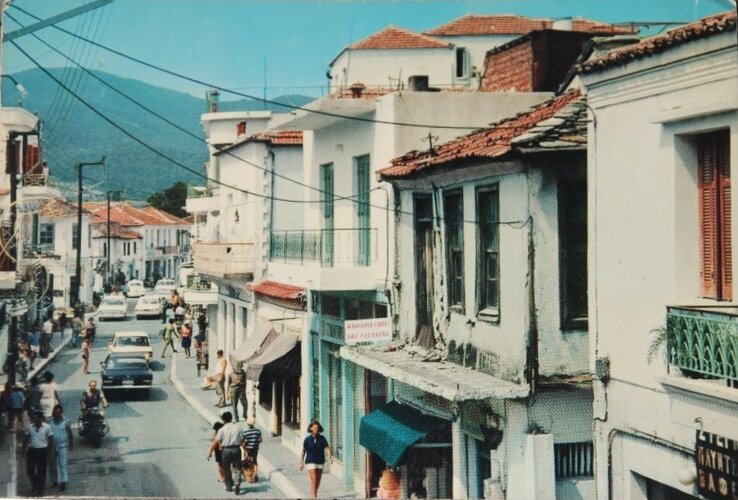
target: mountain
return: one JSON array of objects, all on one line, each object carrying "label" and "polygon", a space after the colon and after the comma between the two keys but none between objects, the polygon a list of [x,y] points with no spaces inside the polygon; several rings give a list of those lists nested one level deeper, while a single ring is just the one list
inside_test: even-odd
[{"label": "mountain", "polygon": [[[106,165],[102,167],[87,167],[84,172],[86,184],[93,190],[125,189],[124,197],[143,200],[153,192],[160,191],[177,181],[203,183],[204,179],[181,168],[125,135],[73,97],[38,68],[13,74],[14,78],[24,86],[27,92],[22,107],[39,115],[42,125],[42,140],[44,156],[50,167],[51,175],[63,184],[76,180],[75,163],[82,161],[96,161],[106,155]],[[121,96],[81,70],[68,68],[51,68],[49,72],[77,93],[94,108],[156,150],[197,172],[204,172],[202,165],[208,159],[205,143],[175,128]],[[206,109],[205,99],[143,82],[94,70],[97,77],[198,137],[203,138],[200,116]],[[222,101],[221,110],[265,110],[263,102],[250,100]],[[20,94],[8,79],[2,79],[3,106],[16,106]],[[314,99],[306,96],[290,95],[278,97],[273,101],[302,106]],[[277,112],[287,112],[288,108],[271,104],[265,107]]]}]

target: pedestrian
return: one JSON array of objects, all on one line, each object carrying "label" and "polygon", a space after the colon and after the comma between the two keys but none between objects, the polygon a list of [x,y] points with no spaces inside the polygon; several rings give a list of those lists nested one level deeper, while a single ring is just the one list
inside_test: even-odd
[{"label": "pedestrian", "polygon": [[96,334],[96,326],[94,318],[90,317],[87,324],[85,328],[84,336],[87,341],[90,352],[94,347],[94,341]]},{"label": "pedestrian", "polygon": [[174,326],[174,319],[170,318],[168,322],[162,331],[162,337],[164,341],[164,347],[161,356],[163,359],[167,348],[171,346],[173,353],[179,352],[174,348],[174,338],[179,337]]},{"label": "pedestrian", "polygon": [[185,354],[185,358],[191,358],[191,353],[192,335],[193,333],[191,323],[189,320],[184,322],[184,323],[180,329],[181,346],[183,349]]},{"label": "pedestrian", "polygon": [[48,315],[42,326],[41,353],[41,358],[47,358],[50,352],[51,341],[54,328],[54,324],[51,315]]},{"label": "pedestrian", "polygon": [[304,439],[299,465],[299,469],[307,468],[310,484],[311,497],[316,498],[326,460],[329,460],[329,464],[333,464],[333,457],[327,439],[322,435],[323,429],[322,425],[317,421],[312,421],[308,427],[309,435]]},{"label": "pedestrian", "polygon": [[26,390],[26,394],[25,403],[29,421],[32,420],[34,412],[41,412],[41,400],[42,394],[39,385],[39,381],[38,377],[34,375],[30,380]]},{"label": "pedestrian", "polygon": [[197,319],[198,331],[197,340],[204,342],[206,339],[207,322],[207,318],[204,310],[202,309]]},{"label": "pedestrian", "polygon": [[90,349],[90,345],[87,337],[84,337],[82,342],[81,349],[81,356],[83,359],[83,364],[82,368],[83,374],[89,374],[88,368],[89,366]]},{"label": "pedestrian", "polygon": [[170,297],[170,301],[172,309],[176,311],[176,308],[181,305],[181,299],[179,295],[177,289],[173,290]]},{"label": "pedestrian", "polygon": [[181,300],[180,300],[176,307],[174,309],[174,315],[175,321],[179,322],[183,322],[186,312],[186,310]]},{"label": "pedestrian", "polygon": [[246,384],[246,375],[241,364],[237,364],[228,376],[230,401],[231,401],[233,411],[234,421],[238,422],[238,404],[240,400],[243,409],[242,414],[245,420],[247,417],[247,407]]},{"label": "pedestrian", "polygon": [[12,389],[10,400],[9,427],[12,432],[23,430],[24,425],[23,420],[23,414],[25,403],[25,397],[23,385],[17,382]]},{"label": "pedestrian", "polygon": [[221,407],[225,407],[226,400],[225,393],[225,374],[227,366],[227,362],[224,357],[223,350],[218,350],[216,353],[217,358],[216,371],[213,375],[206,377],[206,383],[209,385],[214,383],[216,388],[216,393],[219,397],[219,400],[216,406]]},{"label": "pedestrian", "polygon": [[64,338],[64,334],[67,324],[67,316],[66,311],[64,311],[60,314],[59,318],[59,322],[60,334],[62,339]]},{"label": "pedestrian", "polygon": [[46,422],[48,422],[52,416],[53,408],[57,405],[61,403],[58,393],[58,387],[54,380],[54,374],[47,370],[43,375],[43,381],[39,386],[41,391],[40,408],[43,413]]},{"label": "pedestrian", "polygon": [[167,320],[167,315],[168,303],[166,299],[162,297],[161,302],[161,314],[162,324],[165,324]]},{"label": "pedestrian", "polygon": [[79,316],[75,314],[71,322],[72,328],[72,348],[76,348],[78,344],[78,340],[82,330],[83,324],[82,320]]},{"label": "pedestrian", "polygon": [[207,456],[207,460],[211,460],[210,459],[214,453],[218,474],[218,482],[225,482],[225,471],[222,458],[222,451],[220,447],[220,444],[217,438],[217,433],[219,429],[223,427],[224,423],[219,420],[214,423],[212,428],[214,432],[208,452]]},{"label": "pedestrian", "polygon": [[49,425],[43,421],[43,414],[39,411],[35,411],[32,417],[32,423],[26,431],[23,444],[22,451],[26,456],[26,470],[31,483],[32,489],[31,496],[44,496],[44,491],[48,450],[53,438],[53,434]]},{"label": "pedestrian", "polygon": [[252,482],[258,482],[258,455],[259,445],[263,440],[261,430],[255,427],[255,418],[252,416],[246,420],[247,429],[242,431],[242,439],[241,446],[246,456],[250,459],[253,470],[253,478]]},{"label": "pedestrian", "polygon": [[230,492],[234,491],[233,468],[237,469],[237,482],[235,486],[235,494],[239,496],[240,492],[241,473],[240,475],[241,455],[240,448],[241,434],[237,424],[232,421],[233,418],[231,413],[226,411],[222,414],[222,418],[224,425],[217,431],[216,438],[222,450],[223,465],[225,470],[225,481],[226,491]]},{"label": "pedestrian", "polygon": [[56,465],[57,475],[52,486],[58,486],[60,492],[65,491],[68,480],[68,451],[71,451],[73,447],[73,435],[70,422],[63,416],[63,410],[61,405],[56,405],[53,410],[53,417],[49,423],[53,434],[55,451],[54,462]]},{"label": "pedestrian", "polygon": [[207,374],[208,366],[208,360],[209,356],[208,351],[208,344],[207,340],[201,341],[196,338],[195,346],[196,350],[197,372],[197,376],[199,379],[201,372],[202,368]]},{"label": "pedestrian", "polygon": [[28,343],[30,350],[30,369],[33,369],[33,365],[36,359],[40,355],[41,337],[41,332],[38,325],[38,322],[35,322],[31,330],[27,335],[28,339]]}]

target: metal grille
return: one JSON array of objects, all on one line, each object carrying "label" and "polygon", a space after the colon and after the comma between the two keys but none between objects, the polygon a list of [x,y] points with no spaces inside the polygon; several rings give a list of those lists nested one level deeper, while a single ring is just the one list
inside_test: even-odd
[{"label": "metal grille", "polygon": [[554,445],[555,465],[555,469],[556,479],[560,479],[573,477],[592,476],[594,467],[593,442],[578,442],[576,443],[559,443]]}]

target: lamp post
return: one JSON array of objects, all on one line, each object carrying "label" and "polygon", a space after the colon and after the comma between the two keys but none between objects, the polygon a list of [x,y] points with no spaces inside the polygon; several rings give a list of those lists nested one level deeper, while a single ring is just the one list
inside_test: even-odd
[{"label": "lamp post", "polygon": [[79,297],[81,282],[81,252],[82,240],[81,236],[82,232],[82,207],[83,189],[82,172],[84,166],[100,166],[105,164],[105,156],[103,156],[100,161],[94,162],[81,162],[76,164],[78,180],[78,196],[77,219],[77,224],[76,245],[77,247],[75,273],[75,282],[71,296],[71,306],[74,308],[79,301]]},{"label": "lamp post", "polygon": [[23,99],[27,94],[25,87],[14,78],[10,75],[6,74],[2,74],[2,78],[6,78],[10,80],[14,85],[20,94],[20,98],[18,102],[18,107],[23,107]]}]

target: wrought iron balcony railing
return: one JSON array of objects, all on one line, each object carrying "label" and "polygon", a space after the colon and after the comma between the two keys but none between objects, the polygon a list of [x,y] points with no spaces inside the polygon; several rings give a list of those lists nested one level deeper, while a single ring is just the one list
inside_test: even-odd
[{"label": "wrought iron balcony railing", "polygon": [[727,379],[733,381],[738,381],[738,308],[721,306],[709,307],[685,307],[667,307],[667,350],[669,362],[678,367],[687,375],[697,375],[707,378]]},{"label": "wrought iron balcony railing", "polygon": [[211,197],[213,195],[212,190],[209,186],[188,185],[187,190],[187,198],[192,199],[207,197]]},{"label": "wrought iron balcony railing", "polygon": [[55,257],[55,248],[54,243],[37,243],[35,244],[28,244],[23,247],[23,258],[46,257]]},{"label": "wrought iron balcony railing", "polygon": [[368,266],[372,264],[376,258],[376,229],[371,228],[363,229],[344,229],[294,230],[272,232],[270,240],[270,260],[274,261],[295,262],[317,262],[326,267]]}]

